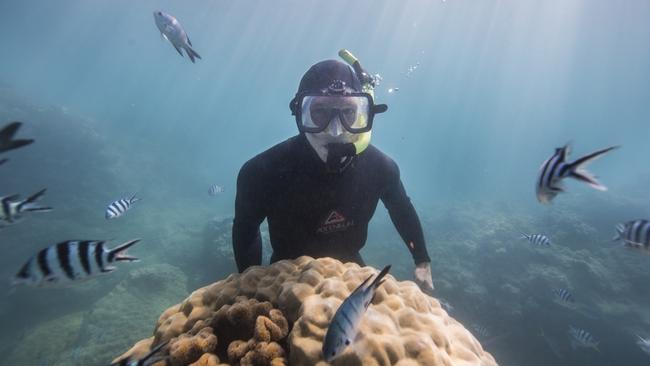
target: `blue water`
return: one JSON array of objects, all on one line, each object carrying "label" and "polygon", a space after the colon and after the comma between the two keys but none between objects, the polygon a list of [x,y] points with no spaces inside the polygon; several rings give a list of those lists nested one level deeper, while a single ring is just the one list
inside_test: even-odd
[{"label": "blue water", "polygon": [[[228,251],[228,222],[233,213],[236,175],[242,164],[256,154],[297,133],[288,105],[304,72],[315,62],[336,57],[340,47],[352,50],[369,70],[384,77],[375,98],[389,105],[389,111],[376,118],[371,142],[398,162],[405,187],[422,220],[438,295],[455,306],[451,314],[466,325],[479,324],[491,330],[483,345],[503,365],[648,365],[650,358],[635,345],[636,334],[650,337],[648,257],[611,244],[615,223],[649,217],[650,95],[650,2],[590,0],[508,1],[487,0],[405,1],[205,1],[72,1],[0,1],[0,126],[16,119],[25,122],[19,136],[37,139],[34,145],[2,155],[11,160],[0,168],[0,194],[29,194],[47,186],[44,202],[55,207],[55,212],[31,215],[22,223],[0,231],[0,278],[9,278],[36,250],[67,238],[114,239],[113,244],[140,236],[144,242],[133,250],[148,265],[169,265],[186,279],[186,289],[127,300],[131,306],[153,309],[143,328],[125,330],[118,311],[102,317],[91,313],[121,299],[105,297],[134,267],[123,266],[113,275],[73,288],[44,290],[21,288],[0,299],[0,351],[3,364],[103,365],[149,334],[159,313],[197,288],[236,270]],[[610,190],[601,193],[575,181],[548,207],[536,203],[533,186],[539,165],[558,147],[571,141],[573,158],[613,144],[623,146],[588,166]],[[390,260],[399,279],[411,279],[412,264],[409,256],[380,204],[363,254],[369,264],[380,267]],[[151,14],[158,9],[174,14],[183,25],[202,59],[193,64],[160,38]],[[108,223],[102,216],[108,202],[136,192],[144,199],[123,218]],[[568,325],[588,329],[600,343],[601,352],[569,348]],[[551,287],[570,287],[580,306],[569,310],[552,302]],[[537,249],[517,239],[520,231],[546,233],[557,245]],[[208,197],[207,188],[216,183],[227,190],[217,197]],[[41,338],[68,323],[57,341]],[[114,316],[102,325],[108,335],[101,339],[94,323]],[[219,234],[223,250],[212,245]],[[539,336],[541,326],[550,342]]]}]

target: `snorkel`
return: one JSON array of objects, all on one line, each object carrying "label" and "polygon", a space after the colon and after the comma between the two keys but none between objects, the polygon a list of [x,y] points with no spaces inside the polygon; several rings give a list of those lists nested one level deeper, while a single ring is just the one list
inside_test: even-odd
[{"label": "snorkel", "polygon": [[[373,76],[363,69],[357,57],[355,57],[348,49],[342,49],[337,53],[345,62],[353,68],[362,85],[362,91],[368,93],[374,98],[374,89],[377,85],[377,80]],[[369,145],[371,138],[371,131],[361,133],[359,139],[352,144],[354,148],[354,153],[350,154],[350,147],[343,147],[335,148],[334,150],[342,149],[339,153],[348,153],[348,155],[357,155],[363,152]]]}]

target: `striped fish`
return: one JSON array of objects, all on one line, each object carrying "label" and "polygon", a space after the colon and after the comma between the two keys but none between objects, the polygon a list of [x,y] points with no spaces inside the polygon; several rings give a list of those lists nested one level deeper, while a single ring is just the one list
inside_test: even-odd
[{"label": "striped fish", "polygon": [[152,365],[166,358],[167,357],[159,357],[152,359],[152,357],[162,349],[169,341],[165,341],[155,347],[141,359],[134,359],[130,357],[127,357],[119,361],[110,364],[110,366],[139,366]]},{"label": "striped fish", "polygon": [[605,191],[607,188],[598,182],[595,176],[583,169],[585,165],[606,153],[618,147],[618,146],[609,147],[584,156],[570,163],[566,161],[569,154],[569,146],[565,145],[564,147],[556,149],[554,154],[541,165],[538,176],[536,186],[536,193],[538,201],[544,204],[549,203],[557,194],[564,192],[561,181],[565,178],[570,177],[586,183],[592,187],[599,190]]},{"label": "striped fish", "polygon": [[19,221],[23,218],[23,214],[27,212],[44,212],[51,211],[52,207],[39,206],[35,203],[45,194],[46,189],[43,189],[24,200],[19,199],[20,196],[16,194],[10,196],[0,197],[0,228],[6,227]]},{"label": "striped fish", "polygon": [[546,235],[542,234],[533,234],[527,235],[529,234],[522,233],[522,239],[526,239],[531,243],[538,246],[550,246],[551,244],[550,240]]},{"label": "striped fish", "polygon": [[105,249],[104,241],[84,240],[73,240],[61,242],[41,250],[27,261],[14,278],[13,285],[24,284],[34,286],[41,286],[67,284],[77,282],[114,271],[115,267],[109,265],[121,261],[138,261],[138,258],[127,255],[124,251],[141,240],[135,239],[124,243],[113,249]]},{"label": "striped fish", "polygon": [[640,219],[618,224],[616,227],[616,235],[613,239],[614,241],[623,240],[624,244],[632,248],[650,250],[650,221]]},{"label": "striped fish", "polygon": [[566,289],[562,288],[557,288],[559,289],[553,289],[552,292],[556,297],[558,299],[565,303],[574,303],[574,299],[571,293]]},{"label": "striped fish", "polygon": [[595,341],[594,337],[588,331],[570,326],[568,331],[571,343],[571,346],[574,350],[577,347],[592,348],[600,352],[598,348],[599,342]]},{"label": "striped fish", "polygon": [[140,200],[140,198],[136,198],[135,194],[129,199],[120,199],[109,204],[106,210],[105,215],[105,219],[112,219],[117,218],[123,215],[126,211],[130,209],[132,204]]},{"label": "striped fish", "polygon": [[650,339],[645,339],[642,337],[638,335],[637,334],[638,339],[636,343],[642,350],[644,352],[648,354],[650,354]]},{"label": "striped fish", "polygon": [[220,193],[222,193],[226,190],[224,188],[216,184],[214,184],[209,188],[208,192],[210,196],[215,196]]},{"label": "striped fish", "polygon": [[341,354],[348,345],[355,339],[361,319],[366,310],[372,301],[377,288],[382,284],[384,276],[387,274],[391,266],[389,265],[384,268],[375,278],[373,281],[369,283],[371,276],[364,281],[345,299],[334,315],[329,326],[323,344],[322,351],[326,361],[330,362]]}]

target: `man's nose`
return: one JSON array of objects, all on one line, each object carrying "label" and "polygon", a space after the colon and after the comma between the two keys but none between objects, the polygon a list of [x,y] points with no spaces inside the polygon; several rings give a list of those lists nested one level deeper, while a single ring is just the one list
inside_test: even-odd
[{"label": "man's nose", "polygon": [[344,132],[339,118],[337,114],[330,122],[327,129],[328,134],[332,136],[336,137],[340,135]]}]

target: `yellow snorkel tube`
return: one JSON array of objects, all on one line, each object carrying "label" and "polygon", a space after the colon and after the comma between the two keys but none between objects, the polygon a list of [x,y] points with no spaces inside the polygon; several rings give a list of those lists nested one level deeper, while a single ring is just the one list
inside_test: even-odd
[{"label": "yellow snorkel tube", "polygon": [[[374,101],[374,89],[377,84],[377,80],[363,69],[358,59],[347,49],[342,49],[337,53],[343,60],[353,68],[362,85],[362,91],[371,95]],[[359,139],[354,143],[355,151],[357,155],[364,151],[369,145],[371,138],[371,131],[360,133]]]}]

